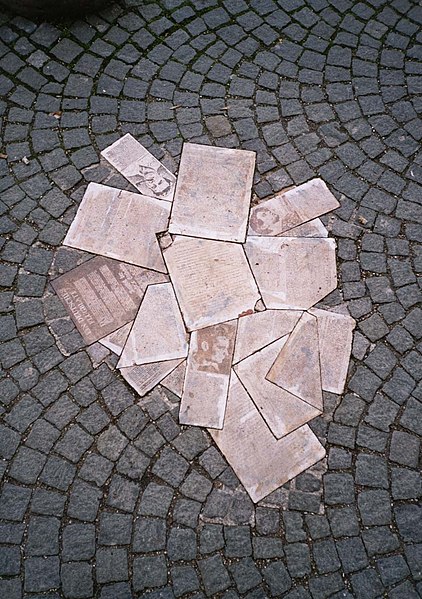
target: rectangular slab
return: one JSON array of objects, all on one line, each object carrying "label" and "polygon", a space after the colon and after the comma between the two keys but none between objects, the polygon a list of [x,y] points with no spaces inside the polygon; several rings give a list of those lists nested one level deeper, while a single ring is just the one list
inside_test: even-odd
[{"label": "rectangular slab", "polygon": [[177,236],[171,246],[164,251],[164,257],[187,328],[191,331],[238,318],[240,314],[253,311],[256,303],[260,296],[242,246],[238,244]]},{"label": "rectangular slab", "polygon": [[255,503],[323,458],[326,451],[306,424],[278,440],[274,437],[235,373],[232,373],[223,430],[210,429],[209,432]]},{"label": "rectangular slab", "polygon": [[188,356],[186,373],[179,414],[179,423],[221,429],[223,426],[235,339],[236,335],[237,321],[232,321],[195,331],[191,334],[190,347]]},{"label": "rectangular slab", "polygon": [[244,242],[246,233],[255,161],[255,152],[238,150],[188,143],[184,143],[169,228],[170,233],[227,241]]},{"label": "rectangular slab", "polygon": [[170,211],[170,204],[148,197],[137,194],[90,182],[76,214],[63,243],[68,246],[109,257],[133,264],[162,272],[166,271],[156,234],[163,231],[167,228]]},{"label": "rectangular slab", "polygon": [[183,359],[174,360],[152,363],[120,369],[122,376],[135,390],[141,397],[147,393],[158,384],[178,366],[180,365]]},{"label": "rectangular slab", "polygon": [[284,389],[268,381],[265,377],[288,339],[287,335],[238,363],[234,368],[238,376],[248,392],[262,416],[276,438],[280,438],[300,427],[322,413],[322,412]]},{"label": "rectangular slab", "polygon": [[178,397],[181,398],[183,391],[183,389],[186,371],[186,360],[185,360],[178,366],[168,375],[161,381],[161,385],[165,387]]},{"label": "rectangular slab", "polygon": [[121,138],[101,152],[102,156],[126,178],[141,194],[162,200],[171,201],[173,200],[176,178],[173,174],[130,134],[126,134]]},{"label": "rectangular slab", "polygon": [[123,368],[133,366],[177,359],[186,357],[188,352],[187,334],[171,283],[157,284],[148,287],[131,330],[118,364],[118,368]]},{"label": "rectangular slab", "polygon": [[114,260],[98,256],[86,262],[52,281],[52,286],[68,311],[76,326],[87,344],[97,341],[133,320],[137,312],[146,289],[149,284],[159,283],[169,280],[166,275]]},{"label": "rectangular slab", "polygon": [[269,199],[258,204],[251,209],[248,236],[277,236],[291,229],[339,207],[339,203],[321,179],[316,178],[285,192],[280,193]]}]

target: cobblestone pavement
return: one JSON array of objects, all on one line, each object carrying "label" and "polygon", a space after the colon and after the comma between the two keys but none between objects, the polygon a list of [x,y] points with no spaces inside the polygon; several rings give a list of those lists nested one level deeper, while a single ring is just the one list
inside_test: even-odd
[{"label": "cobblestone pavement", "polygon": [[[2,483],[0,499],[0,597],[97,598],[106,599],[195,597],[321,599],[331,597],[411,599],[422,596],[422,529],[417,498],[421,491],[418,465],[422,427],[422,323],[420,273],[422,269],[422,159],[419,146],[422,124],[417,115],[422,102],[421,6],[407,0],[250,0],[165,0],[155,3],[129,0],[83,20],[56,26],[0,15],[0,80],[2,125],[0,209],[1,259],[0,370]],[[319,174],[342,203],[328,224],[338,243],[340,286],[327,300],[332,306],[345,300],[357,324],[347,393],[342,397],[325,394],[325,414],[311,425],[327,448],[328,459],[254,506],[205,431],[177,425],[177,398],[159,387],[140,403],[115,371],[113,357],[98,345],[86,347],[50,287],[51,277],[70,269],[90,256],[59,247],[89,180],[127,188],[128,184],[99,158],[99,151],[128,131],[175,172],[184,140],[257,150],[256,196],[261,199],[291,184],[299,184]]]}]

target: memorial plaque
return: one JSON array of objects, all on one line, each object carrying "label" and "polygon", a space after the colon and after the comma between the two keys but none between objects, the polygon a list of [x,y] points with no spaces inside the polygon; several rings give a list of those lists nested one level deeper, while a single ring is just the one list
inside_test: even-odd
[{"label": "memorial plaque", "polygon": [[306,424],[278,440],[272,434],[250,397],[233,371],[231,378],[223,430],[209,429],[210,434],[226,458],[252,499],[256,503],[276,489],[320,460],[325,456],[325,450]]},{"label": "memorial plaque", "polygon": [[245,242],[256,153],[249,151],[237,150],[196,144],[184,143],[170,222],[169,233],[227,241]]},{"label": "memorial plaque", "polygon": [[161,385],[165,387],[175,395],[181,399],[184,383],[186,371],[186,360],[185,360],[178,366],[168,375],[161,381]]},{"label": "memorial plaque", "polygon": [[233,363],[236,363],[276,340],[291,332],[299,319],[302,313],[301,311],[287,310],[266,310],[266,311],[244,316],[238,320],[238,325]]},{"label": "memorial plaque", "polygon": [[106,336],[99,340],[100,343],[109,349],[115,354],[120,356],[122,352],[130,331],[133,324],[133,320],[122,327],[118,329],[112,333]]},{"label": "memorial plaque", "polygon": [[223,426],[236,333],[237,321],[231,321],[192,332],[188,357],[184,388],[182,396],[179,414],[179,420],[181,424],[186,424],[221,429]]},{"label": "memorial plaque", "polygon": [[179,365],[180,365],[183,359],[176,359],[167,361],[152,363],[120,369],[123,377],[135,390],[141,397],[147,393],[157,385]]},{"label": "memorial plaque", "polygon": [[291,229],[339,207],[339,203],[321,179],[313,179],[286,192],[282,192],[267,200],[260,203],[252,208],[250,214],[248,235],[271,236],[277,236]]},{"label": "memorial plaque", "polygon": [[260,297],[242,246],[237,244],[177,236],[170,247],[164,251],[164,256],[186,325],[189,331],[236,319],[243,313],[252,312],[257,301]]},{"label": "memorial plaque", "polygon": [[162,284],[149,286],[142,302],[118,364],[118,369],[132,366],[177,359],[186,357],[188,352],[187,334],[171,283]]},{"label": "memorial plaque", "polygon": [[52,286],[68,311],[79,331],[87,344],[97,341],[134,319],[148,285],[169,280],[166,275],[107,258],[101,257],[95,257],[52,281]]},{"label": "memorial plaque", "polygon": [[324,238],[328,237],[328,231],[320,219],[317,218],[298,226],[293,228],[286,232],[281,234],[280,237],[297,237],[320,238]]},{"label": "memorial plaque", "polygon": [[80,205],[63,243],[68,246],[113,258],[133,264],[162,272],[167,272],[165,266],[156,234],[163,231],[167,228],[171,204],[141,195],[94,183],[90,183]]},{"label": "memorial plaque", "polygon": [[305,312],[300,319],[277,357],[267,375],[268,380],[293,394],[321,411],[323,410],[323,405],[319,356],[318,330],[316,317]]},{"label": "memorial plaque", "polygon": [[310,405],[284,389],[272,383],[265,378],[288,338],[286,335],[238,363],[234,368],[239,378],[251,397],[262,416],[276,438],[280,438],[296,429],[322,413],[321,411]]},{"label": "memorial plaque", "polygon": [[130,134],[127,134],[101,152],[102,156],[132,184],[143,195],[172,202],[173,198],[176,180],[176,177]]},{"label": "memorial plaque", "polygon": [[350,356],[352,344],[353,331],[356,324],[354,320],[350,316],[319,309],[312,309],[308,312],[317,318],[321,373],[322,389],[326,391],[338,394],[343,393],[348,370]]},{"label": "memorial plaque", "polygon": [[337,279],[335,249],[335,242],[332,238],[324,239],[317,239],[282,237],[248,237],[245,246],[246,253],[264,302],[267,308],[280,309],[307,309],[311,307],[335,289],[337,285]]}]

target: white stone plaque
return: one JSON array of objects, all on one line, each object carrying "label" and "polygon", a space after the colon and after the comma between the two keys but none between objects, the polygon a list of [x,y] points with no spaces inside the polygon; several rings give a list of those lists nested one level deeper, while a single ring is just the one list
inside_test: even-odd
[{"label": "white stone plaque", "polygon": [[121,368],[121,373],[123,377],[135,390],[142,397],[158,384],[178,366],[179,366],[184,359],[176,359],[167,361],[152,363],[124,368]]}]

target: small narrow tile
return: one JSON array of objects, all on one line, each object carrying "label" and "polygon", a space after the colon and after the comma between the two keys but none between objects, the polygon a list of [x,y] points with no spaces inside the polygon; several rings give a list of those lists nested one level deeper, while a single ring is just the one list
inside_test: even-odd
[{"label": "small narrow tile", "polygon": [[107,258],[99,256],[91,259],[52,281],[52,286],[63,303],[85,341],[89,345],[101,339],[134,319],[148,285],[167,281],[168,277],[163,274]]},{"label": "small narrow tile", "polygon": [[133,320],[122,327],[118,329],[112,333],[106,336],[99,340],[101,344],[109,349],[114,353],[119,356],[120,356],[123,350],[125,344],[129,335],[133,322]]},{"label": "small narrow tile", "polygon": [[267,200],[253,207],[250,215],[248,235],[271,236],[280,235],[319,216],[338,208],[340,204],[321,179],[313,179],[286,192],[282,192]]},{"label": "small narrow tile", "polygon": [[232,373],[226,410],[224,426],[222,430],[209,429],[209,432],[251,497],[252,501],[257,502],[323,458],[326,451],[306,424],[278,440],[274,437],[235,373]]},{"label": "small narrow tile", "polygon": [[169,228],[169,233],[241,243],[245,241],[255,163],[255,152],[188,143],[184,143]]},{"label": "small narrow tile", "polygon": [[161,381],[161,385],[165,387],[178,397],[181,398],[183,390],[184,383],[186,371],[186,360],[185,360],[178,366],[168,375]]},{"label": "small narrow tile", "polygon": [[322,411],[323,409],[319,355],[318,329],[316,317],[306,312],[302,316],[277,357],[267,375],[268,380],[295,395],[312,406]]},{"label": "small narrow tile", "polygon": [[183,359],[175,359],[177,360],[172,360],[146,364],[138,366],[134,366],[120,369],[123,377],[135,390],[140,396],[143,396],[151,390],[183,362]]},{"label": "small narrow tile", "polygon": [[267,308],[280,309],[306,309],[310,308],[336,288],[337,282],[335,247],[334,239],[319,239],[284,237],[248,237],[245,246],[245,250],[264,302]]},{"label": "small narrow tile", "polygon": [[187,336],[182,318],[171,283],[162,284],[149,286],[142,302],[118,364],[118,369],[132,366],[183,358],[187,356],[188,350]]},{"label": "small narrow tile", "polygon": [[156,234],[165,231],[168,225],[171,204],[145,196],[90,182],[80,205],[63,243],[68,246],[162,272],[166,272],[165,266]]},{"label": "small narrow tile", "polygon": [[238,318],[242,313],[252,313],[260,296],[242,246],[232,243],[188,237],[177,236],[171,246],[164,251],[164,256],[187,328],[191,331]]},{"label": "small narrow tile", "polygon": [[312,308],[309,312],[316,317],[318,328],[321,373],[322,389],[329,392],[339,394],[343,393],[348,370],[353,338],[353,331],[356,324],[354,319],[347,315],[319,309]]},{"label": "small narrow tile", "polygon": [[162,200],[173,201],[176,177],[130,134],[126,134],[121,138],[101,152],[102,156],[126,178],[141,194]]},{"label": "small narrow tile", "polygon": [[286,335],[240,362],[234,367],[235,371],[251,397],[262,416],[276,438],[281,438],[321,414],[321,411],[278,386],[269,381],[265,377],[288,339]]},{"label": "small narrow tile", "polygon": [[231,321],[192,332],[186,370],[184,389],[182,396],[179,415],[179,423],[219,429],[223,427],[236,333],[237,321]]},{"label": "small narrow tile", "polygon": [[293,228],[288,231],[281,234],[280,237],[296,237],[319,238],[324,238],[328,237],[328,231],[327,229],[319,218],[318,218]]}]

